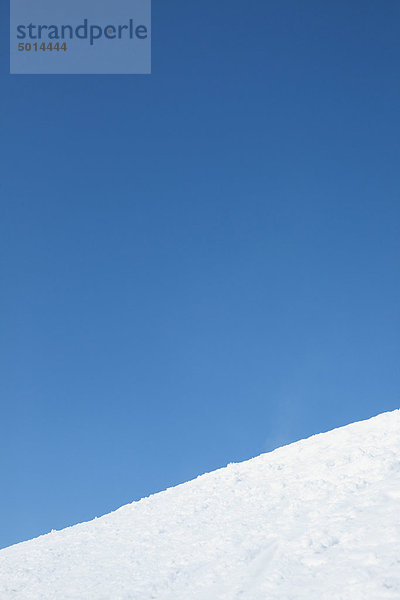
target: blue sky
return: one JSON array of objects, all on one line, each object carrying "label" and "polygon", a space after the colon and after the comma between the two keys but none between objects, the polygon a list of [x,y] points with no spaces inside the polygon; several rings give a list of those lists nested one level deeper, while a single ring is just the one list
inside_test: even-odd
[{"label": "blue sky", "polygon": [[265,0],[188,2],[179,0],[169,3],[153,2],[153,74],[149,76],[9,76],[7,10],[2,6],[0,224],[1,296],[0,547],[109,512],[121,505],[235,461],[243,460],[291,441],[399,407],[399,222],[400,7],[398,2]]}]

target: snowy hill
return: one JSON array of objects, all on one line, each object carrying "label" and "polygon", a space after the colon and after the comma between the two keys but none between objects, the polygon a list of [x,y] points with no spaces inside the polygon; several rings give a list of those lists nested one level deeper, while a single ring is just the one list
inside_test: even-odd
[{"label": "snowy hill", "polygon": [[400,600],[400,411],[395,411],[298,442],[240,464],[234,464],[120,509],[99,519],[44,536],[0,551],[0,600],[343,600]]}]

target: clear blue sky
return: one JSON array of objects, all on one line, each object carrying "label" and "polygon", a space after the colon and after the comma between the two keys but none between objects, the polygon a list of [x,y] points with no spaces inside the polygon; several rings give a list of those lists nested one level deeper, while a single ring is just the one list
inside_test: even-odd
[{"label": "clear blue sky", "polygon": [[149,76],[9,76],[8,71],[8,8],[1,7],[1,201],[0,224],[1,291],[0,547],[100,515],[133,500],[282,444],[399,407],[400,205],[400,4],[396,1],[209,0],[198,2],[153,2],[153,74]]}]

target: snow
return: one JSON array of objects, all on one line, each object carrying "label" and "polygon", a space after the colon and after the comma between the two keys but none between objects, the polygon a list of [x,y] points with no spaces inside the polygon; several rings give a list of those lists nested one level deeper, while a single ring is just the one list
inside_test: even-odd
[{"label": "snow", "polygon": [[394,411],[286,446],[243,463],[233,464],[184,484],[126,506],[104,517],[10,547],[0,552],[0,600],[357,600],[400,599],[400,411]]}]

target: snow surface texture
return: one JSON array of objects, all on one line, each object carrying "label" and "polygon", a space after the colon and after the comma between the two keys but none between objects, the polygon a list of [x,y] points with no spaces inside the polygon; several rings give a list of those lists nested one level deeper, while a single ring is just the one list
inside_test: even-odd
[{"label": "snow surface texture", "polygon": [[240,464],[234,464],[187,483],[129,505],[101,518],[10,547],[0,552],[0,600],[326,600],[369,600],[400,599],[400,411],[395,411],[298,442]]}]

